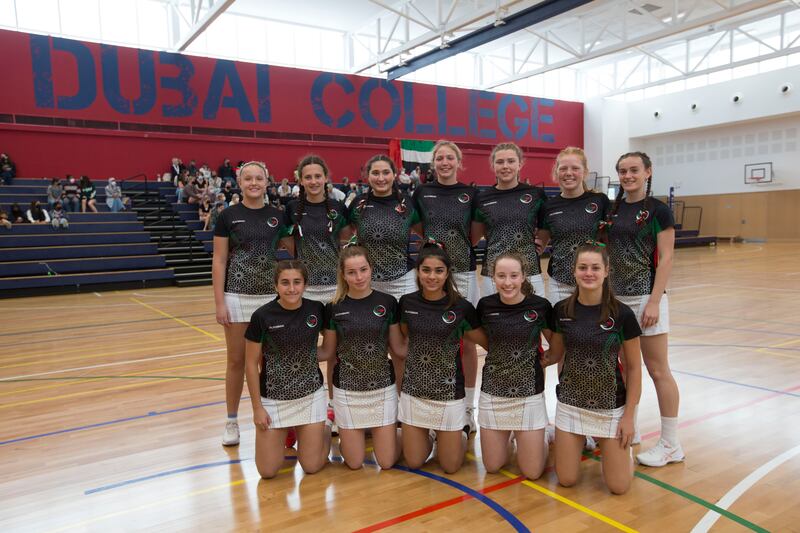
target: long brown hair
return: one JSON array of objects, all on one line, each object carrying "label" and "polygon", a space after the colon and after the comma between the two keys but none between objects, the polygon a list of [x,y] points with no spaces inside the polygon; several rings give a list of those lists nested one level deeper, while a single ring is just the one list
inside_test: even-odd
[{"label": "long brown hair", "polygon": [[304,281],[304,285],[308,285],[309,274],[305,263],[297,259],[287,259],[278,261],[275,270],[273,280],[276,287],[276,294],[277,292],[277,286],[280,275],[283,271],[290,270],[298,270],[301,274]]},{"label": "long brown hair", "polygon": [[[447,269],[447,275],[443,288],[448,297],[447,306],[451,307],[462,297],[453,279],[452,264],[449,255],[440,244],[426,242],[420,248],[415,268],[418,275],[421,266],[425,260],[430,257],[438,259],[444,264]],[[417,276],[417,286],[420,291],[424,290]]]},{"label": "long brown hair", "polygon": [[[637,151],[626,153],[620,156],[617,161],[615,167],[618,173],[621,161],[629,157],[639,157],[645,169],[650,171],[650,175],[646,181],[646,188],[644,202],[643,206],[644,210],[650,210],[651,204],[651,199],[650,195],[651,191],[652,175],[652,161],[645,152]],[[597,234],[600,241],[607,243],[609,238],[608,233],[613,222],[613,218],[617,213],[624,196],[624,190],[620,184],[612,208],[608,213],[604,224],[601,224]]]},{"label": "long brown hair", "polygon": [[[364,178],[368,184],[369,174],[374,163],[379,162],[384,162],[388,164],[395,177],[392,184],[392,192],[400,207],[399,213],[403,214],[407,213],[406,198],[401,192],[398,185],[398,174],[396,166],[393,160],[384,154],[376,154],[367,161],[364,168]],[[362,212],[370,195],[374,195],[371,186],[367,192],[367,197],[361,200],[356,208],[360,212]]]},{"label": "long brown hair", "polygon": [[356,257],[364,257],[372,270],[374,267],[366,249],[358,245],[348,245],[340,251],[337,270],[337,282],[336,291],[331,303],[335,304],[343,301],[349,291],[349,287],[344,274],[346,260]]},{"label": "long brown hair", "polygon": [[[604,324],[610,317],[618,315],[619,305],[610,283],[610,276],[606,276],[603,282],[602,291],[601,304],[600,323]],[[591,242],[580,245],[577,249],[574,257],[572,271],[574,275],[580,255],[584,253],[596,253],[600,255],[607,272],[609,268],[609,255],[606,247],[598,243]],[[580,288],[577,283],[574,292],[566,299],[565,310],[566,317],[575,319],[575,304],[578,299]]]},{"label": "long brown hair", "polygon": [[493,265],[492,272],[494,272],[499,261],[503,259],[510,259],[516,261],[520,264],[521,271],[524,279],[521,287],[521,291],[524,296],[529,296],[535,294],[535,291],[528,277],[530,270],[530,266],[527,260],[522,255],[517,252],[509,251],[500,254],[495,260]]},{"label": "long brown hair", "polygon": [[[320,166],[326,179],[326,183],[323,185],[324,201],[326,205],[326,214],[330,214],[333,210],[328,193],[327,183],[330,173],[329,168],[323,158],[315,154],[308,154],[300,160],[296,169],[299,192],[298,201],[295,213],[295,223],[292,229],[292,233],[297,239],[302,238],[302,233],[301,224],[305,207],[306,198],[304,186],[302,184],[302,172],[304,167],[310,165],[315,164]],[[329,223],[329,231],[333,232],[333,225]]]}]

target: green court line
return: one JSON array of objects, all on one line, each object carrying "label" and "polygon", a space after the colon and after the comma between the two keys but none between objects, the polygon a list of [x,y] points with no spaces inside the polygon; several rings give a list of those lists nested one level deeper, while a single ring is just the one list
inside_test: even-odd
[{"label": "green court line", "polygon": [[70,377],[38,378],[33,378],[6,380],[0,381],[0,384],[5,383],[41,381],[82,381],[102,379],[176,379],[199,380],[206,380],[225,381],[224,377],[189,376],[166,376],[148,375],[144,376],[138,375],[106,375],[104,376]]},{"label": "green court line", "polygon": [[[723,516],[753,531],[761,533],[769,533],[768,530],[714,504],[681,489],[634,469],[634,476],[649,482],[666,490],[682,497],[694,503],[698,504]],[[589,458],[599,462],[600,458],[588,452],[584,452],[583,455]]]}]

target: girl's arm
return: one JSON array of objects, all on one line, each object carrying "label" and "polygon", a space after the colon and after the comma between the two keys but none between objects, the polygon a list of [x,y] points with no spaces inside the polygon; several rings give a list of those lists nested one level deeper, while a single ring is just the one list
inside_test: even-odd
[{"label": "girl's arm", "polygon": [[553,334],[552,330],[546,328],[541,331],[541,333],[549,345],[550,345]]},{"label": "girl's arm", "polygon": [[393,324],[389,326],[388,339],[388,343],[392,358],[405,359],[407,355],[408,347],[408,340],[401,330],[401,324]]},{"label": "girl's arm", "polygon": [[488,351],[488,338],[483,328],[479,327],[465,332],[464,335],[466,339],[474,343],[479,345]]},{"label": "girl's arm", "polygon": [[295,241],[293,236],[288,236],[280,239],[279,243],[279,247],[285,248],[292,257],[296,257],[295,252]]},{"label": "girl's arm", "polygon": [[476,246],[485,235],[486,225],[482,222],[478,222],[473,220],[471,223],[471,228],[470,233],[472,246]]},{"label": "girl's arm", "polygon": [[319,362],[327,362],[328,365],[333,363],[338,341],[336,330],[324,329],[322,335],[322,345],[317,348],[317,358]]},{"label": "girl's arm", "polygon": [[537,253],[540,254],[542,253],[549,243],[551,236],[550,230],[538,228],[535,235],[535,242]]},{"label": "girl's arm", "polygon": [[228,247],[229,239],[225,237],[214,236],[213,241],[212,276],[212,280],[216,312],[216,319],[219,324],[225,326],[231,323],[227,308],[224,299],[224,290],[226,274],[228,254]]},{"label": "girl's arm", "polygon": [[246,339],[245,352],[246,357],[245,368],[246,380],[252,406],[254,423],[257,429],[266,430],[271,424],[271,420],[261,403],[260,380],[261,344]]},{"label": "girl's arm", "polygon": [[639,402],[641,391],[641,379],[642,375],[640,353],[640,338],[637,337],[623,342],[626,400],[624,413],[620,421],[618,431],[618,436],[622,449],[632,445],[634,433],[634,423],[635,409]]},{"label": "girl's arm", "polygon": [[549,342],[550,346],[548,350],[545,352],[541,362],[542,367],[544,367],[556,364],[562,360],[565,351],[563,334],[555,332],[552,332]]},{"label": "girl's arm", "polygon": [[642,328],[644,329],[652,326],[658,323],[659,317],[659,304],[664,293],[671,274],[673,263],[675,236],[675,229],[670,227],[657,234],[658,261],[655,278],[652,291],[649,299],[645,307],[642,319]]}]

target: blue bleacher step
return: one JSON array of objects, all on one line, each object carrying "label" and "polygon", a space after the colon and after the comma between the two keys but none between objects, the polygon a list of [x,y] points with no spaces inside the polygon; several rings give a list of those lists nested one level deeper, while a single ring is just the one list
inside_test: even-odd
[{"label": "blue bleacher step", "polygon": [[158,247],[153,243],[114,243],[112,244],[101,244],[77,246],[30,246],[15,248],[0,248],[0,261],[6,262],[13,261],[56,260],[60,259],[81,258],[133,255],[154,255],[158,253]]},{"label": "blue bleacher step", "polygon": [[19,261],[0,263],[0,270],[4,277],[21,276],[35,276],[46,275],[95,272],[142,269],[167,268],[164,257],[159,255],[139,255],[137,256],[100,257],[67,259],[50,259],[39,261]]},{"label": "blue bleacher step", "polygon": [[134,232],[128,233],[118,232],[88,233],[84,234],[53,231],[51,234],[35,235],[12,235],[6,234],[0,241],[0,248],[15,248],[29,246],[57,246],[103,244],[126,243],[145,243],[150,241],[150,235],[144,232]]},{"label": "blue bleacher step", "polygon": [[31,235],[59,233],[77,234],[94,233],[125,232],[144,231],[143,225],[136,220],[119,222],[75,222],[68,215],[69,229],[54,229],[50,223],[34,224],[15,224],[10,230],[3,233],[5,235]]},{"label": "blue bleacher step", "polygon": [[161,269],[154,269],[112,272],[105,272],[58,275],[31,276],[11,278],[0,278],[0,291],[4,291],[3,296],[13,296],[12,290],[47,287],[105,284],[127,282],[143,282],[147,280],[166,279],[174,279],[174,271],[168,267]]}]

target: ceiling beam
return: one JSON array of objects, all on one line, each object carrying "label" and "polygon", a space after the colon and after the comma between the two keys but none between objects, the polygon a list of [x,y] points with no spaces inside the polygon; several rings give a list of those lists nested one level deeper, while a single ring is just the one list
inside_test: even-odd
[{"label": "ceiling beam", "polygon": [[185,51],[191,44],[196,39],[229,7],[236,1],[234,0],[217,0],[203,16],[198,19],[189,29],[185,35],[180,37],[173,47],[176,51],[181,52]]}]

